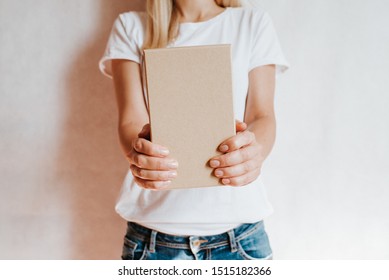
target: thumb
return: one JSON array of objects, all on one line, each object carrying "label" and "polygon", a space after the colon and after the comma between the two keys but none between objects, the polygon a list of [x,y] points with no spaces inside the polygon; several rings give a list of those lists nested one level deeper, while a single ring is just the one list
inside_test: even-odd
[{"label": "thumb", "polygon": [[241,132],[247,129],[247,124],[244,122],[237,120],[235,120],[236,124],[236,130],[237,134],[239,132]]}]

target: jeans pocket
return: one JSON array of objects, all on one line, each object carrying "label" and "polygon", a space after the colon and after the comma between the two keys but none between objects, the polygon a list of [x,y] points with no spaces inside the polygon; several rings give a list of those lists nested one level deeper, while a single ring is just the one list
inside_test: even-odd
[{"label": "jeans pocket", "polygon": [[130,238],[125,237],[124,240],[122,255],[121,259],[126,260],[142,260],[146,259],[148,254],[147,249],[146,243],[141,241],[135,241],[128,239]]},{"label": "jeans pocket", "polygon": [[249,260],[264,260],[272,258],[272,251],[267,234],[263,227],[260,228],[248,236],[242,239],[237,242],[238,252],[244,259]]}]

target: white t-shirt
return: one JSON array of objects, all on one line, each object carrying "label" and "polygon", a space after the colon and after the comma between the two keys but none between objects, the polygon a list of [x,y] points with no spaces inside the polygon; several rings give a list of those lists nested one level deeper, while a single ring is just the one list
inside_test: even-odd
[{"label": "white t-shirt", "polygon": [[[145,190],[134,183],[132,175],[129,170],[123,182],[121,193],[116,206],[116,210],[123,218],[162,232],[180,235],[206,235],[217,234],[229,230],[242,223],[253,223],[261,220],[271,214],[272,207],[267,198],[264,186],[260,177],[253,182],[243,187],[218,186],[214,187],[158,191]],[[270,16],[260,9],[238,8],[228,8],[212,19],[202,22],[180,24],[179,37],[167,47],[231,44],[232,50],[232,59],[234,94],[233,98],[235,118],[239,120],[244,120],[245,105],[248,88],[248,74],[254,68],[265,65],[275,64],[277,68],[277,73],[283,72],[289,67],[281,49]],[[142,12],[128,12],[120,15],[115,22],[109,39],[105,54],[100,62],[100,69],[106,75],[111,77],[111,59],[127,59],[142,64],[142,47],[145,35],[146,14]]]}]

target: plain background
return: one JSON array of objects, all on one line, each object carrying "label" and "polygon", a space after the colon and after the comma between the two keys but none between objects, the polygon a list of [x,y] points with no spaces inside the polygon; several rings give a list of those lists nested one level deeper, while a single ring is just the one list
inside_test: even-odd
[{"label": "plain background", "polygon": [[[116,133],[116,106],[111,82],[99,73],[97,63],[104,50],[113,21],[120,12],[143,9],[143,0],[78,0],[58,1],[44,0],[26,1],[0,0],[0,259],[118,259],[126,223],[114,213],[115,201],[128,166],[121,152]],[[263,169],[263,178],[275,211],[266,224],[276,259],[389,259],[389,89],[388,76],[389,62],[388,1],[382,0],[316,0],[262,0],[257,2],[272,15],[286,56],[293,67],[278,80],[276,100],[278,123],[276,144]]]}]

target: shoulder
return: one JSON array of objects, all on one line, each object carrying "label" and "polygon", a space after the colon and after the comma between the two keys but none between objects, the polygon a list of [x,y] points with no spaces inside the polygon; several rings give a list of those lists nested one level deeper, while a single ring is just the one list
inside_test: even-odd
[{"label": "shoulder", "polygon": [[135,11],[130,11],[122,13],[119,15],[119,19],[123,21],[123,22],[135,24],[143,24],[146,18],[146,16],[145,12]]},{"label": "shoulder", "polygon": [[131,11],[123,13],[121,13],[117,18],[114,25],[122,25],[127,32],[130,33],[142,31],[145,29],[146,21],[146,16],[145,12]]},{"label": "shoulder", "polygon": [[265,22],[271,19],[268,13],[264,9],[257,7],[240,7],[238,8],[230,8],[230,13],[234,20],[238,20],[252,24],[260,24],[261,22]]}]

